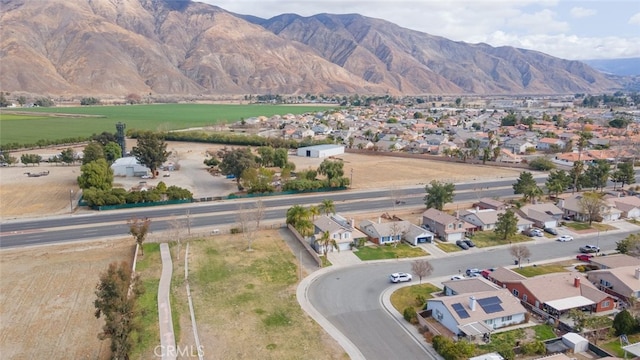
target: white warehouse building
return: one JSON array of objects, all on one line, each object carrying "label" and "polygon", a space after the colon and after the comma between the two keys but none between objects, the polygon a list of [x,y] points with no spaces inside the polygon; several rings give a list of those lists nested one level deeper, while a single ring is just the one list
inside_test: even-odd
[{"label": "white warehouse building", "polygon": [[111,166],[112,171],[113,169],[114,176],[119,177],[138,177],[150,174],[150,169],[143,165],[139,163],[135,157],[131,156],[117,159]]},{"label": "white warehouse building", "polygon": [[297,151],[297,156],[306,157],[317,158],[321,158],[344,154],[345,147],[343,145],[327,144],[320,145],[298,148]]}]

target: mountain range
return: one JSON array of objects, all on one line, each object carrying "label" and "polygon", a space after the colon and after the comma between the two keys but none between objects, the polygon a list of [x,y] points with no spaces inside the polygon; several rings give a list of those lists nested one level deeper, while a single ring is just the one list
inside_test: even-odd
[{"label": "mountain range", "polygon": [[133,93],[190,96],[261,94],[421,94],[552,94],[599,93],[621,88],[620,82],[582,62],[565,60],[531,50],[459,42],[400,27],[392,23],[355,14],[342,15],[322,14],[309,17],[287,14],[265,19],[232,13],[212,5],[184,0],[0,0],[2,6],[0,36],[0,83],[3,91],[58,96],[101,96],[122,97]]}]

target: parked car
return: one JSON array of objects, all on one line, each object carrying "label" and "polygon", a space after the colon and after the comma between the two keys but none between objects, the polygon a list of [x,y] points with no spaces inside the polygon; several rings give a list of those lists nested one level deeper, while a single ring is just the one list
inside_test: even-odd
[{"label": "parked car", "polygon": [[556,239],[558,240],[556,241],[565,242],[572,241],[573,239],[573,237],[569,235],[562,235]]},{"label": "parked car", "polygon": [[143,179],[150,179],[153,177],[150,175],[144,175],[140,177]]},{"label": "parked car", "polygon": [[544,231],[550,234],[554,235],[558,235],[558,233],[556,229],[554,228],[544,228]]},{"label": "parked car", "polygon": [[592,245],[586,245],[579,248],[580,252],[585,253],[596,253],[600,251],[600,249],[598,246]]},{"label": "parked car", "polygon": [[464,250],[468,250],[469,248],[469,247],[466,242],[465,242],[462,240],[457,240],[456,243],[457,246]]},{"label": "parked car", "polygon": [[496,269],[492,268],[487,268],[489,269],[485,269],[480,272],[481,276],[487,279],[488,279],[490,274]]},{"label": "parked car", "polygon": [[593,255],[587,254],[580,254],[575,257],[578,259],[578,260],[586,262],[590,262],[593,257]]},{"label": "parked car", "polygon": [[531,229],[524,230],[522,234],[526,235],[530,237],[534,237],[539,236],[537,237],[543,236],[543,234],[541,230],[533,228],[529,228]]},{"label": "parked car", "polygon": [[455,275],[451,277],[451,280],[460,280],[466,278],[462,275]]},{"label": "parked car", "polygon": [[465,238],[464,240],[463,238],[463,242],[467,244],[470,248],[476,246],[474,242],[470,239],[469,238]]},{"label": "parked car", "polygon": [[407,282],[412,280],[412,275],[407,273],[401,272],[397,272],[399,273],[394,273],[389,276],[390,282],[395,283],[403,282]]},{"label": "parked car", "polygon": [[475,277],[480,276],[481,272],[481,270],[477,268],[470,268],[465,271],[467,272],[465,272],[468,277]]}]

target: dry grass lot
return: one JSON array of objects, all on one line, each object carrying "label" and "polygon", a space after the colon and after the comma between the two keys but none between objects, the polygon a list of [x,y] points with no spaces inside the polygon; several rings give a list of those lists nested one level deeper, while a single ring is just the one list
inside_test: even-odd
[{"label": "dry grass lot", "polygon": [[98,340],[97,336],[103,324],[103,319],[95,319],[93,303],[95,299],[94,291],[99,275],[112,261],[126,261],[131,262],[133,253],[133,240],[115,240],[34,248],[26,250],[18,249],[2,250],[0,265],[0,350],[2,359],[107,359],[109,354],[109,343]]},{"label": "dry grass lot", "polygon": [[[223,237],[193,244],[194,299],[200,334],[209,358],[262,358],[267,359],[296,358],[303,354],[310,358],[343,358],[342,350],[311,320],[296,306],[294,290],[296,281],[294,259],[287,247],[272,233],[256,240],[254,254],[245,253],[243,243]],[[116,239],[109,241],[0,251],[0,345],[3,359],[28,359],[45,357],[51,359],[103,359],[109,346],[96,338],[103,321],[93,318],[94,288],[100,274],[110,262],[130,259],[132,239]],[[0,218],[4,221],[17,218],[69,214],[71,195],[77,200],[78,189],[75,180],[81,171],[79,166],[52,166],[44,164],[38,167],[17,166],[0,169]],[[398,158],[369,157],[364,155],[345,154],[340,156],[345,162],[345,175],[350,176],[353,168],[353,188],[360,189],[382,187],[392,189],[426,183],[434,179],[456,182],[518,176],[517,170]],[[202,164],[205,152],[217,147],[204,144],[169,143],[168,149],[178,151],[182,169],[171,173],[171,177],[154,180],[185,187],[200,196],[213,189],[220,191],[207,196],[227,195],[233,187],[233,182],[209,175]],[[215,287],[224,283],[209,272],[233,267],[244,273],[242,281],[227,286],[244,287],[244,295],[237,298],[225,298],[225,288]],[[269,277],[265,271],[276,262],[291,263],[283,281]],[[316,168],[322,160],[292,157],[298,169]],[[186,313],[180,313],[183,341],[187,341],[191,330]],[[261,288],[281,286],[276,299],[261,298]],[[262,247],[275,247],[278,259],[260,259]],[[49,176],[29,178],[24,172],[50,170]],[[125,187],[136,184],[139,179],[115,179]],[[62,149],[46,149],[39,153],[53,155]],[[224,255],[211,262],[207,256],[216,252]],[[206,283],[210,276],[214,276],[212,284]],[[243,261],[248,255],[254,263]],[[74,213],[88,211],[74,208]],[[209,189],[209,179],[215,184]]]}]

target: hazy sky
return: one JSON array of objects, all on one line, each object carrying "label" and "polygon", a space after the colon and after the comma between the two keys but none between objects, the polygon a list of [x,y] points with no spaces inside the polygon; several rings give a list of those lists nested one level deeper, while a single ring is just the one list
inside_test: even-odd
[{"label": "hazy sky", "polygon": [[294,13],[305,17],[321,13],[342,14],[357,13],[365,16],[387,20],[402,27],[469,43],[485,43],[495,46],[507,45],[540,51],[560,58],[577,60],[640,57],[640,0],[574,0],[415,0],[411,1],[397,0],[382,1],[378,0],[325,0],[303,1],[273,0],[195,0],[218,6],[228,11],[266,18],[285,13]]}]

